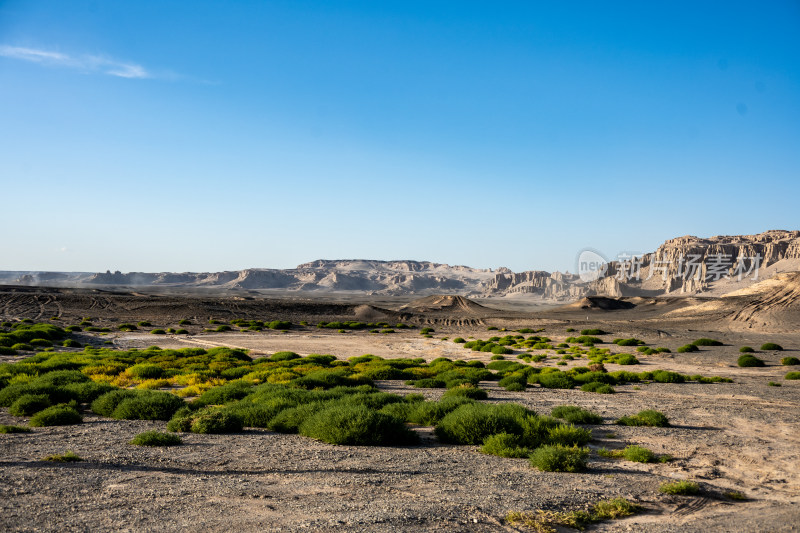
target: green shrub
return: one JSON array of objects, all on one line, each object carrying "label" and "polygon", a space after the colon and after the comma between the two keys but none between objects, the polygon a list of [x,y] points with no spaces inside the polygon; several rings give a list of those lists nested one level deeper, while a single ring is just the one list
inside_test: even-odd
[{"label": "green shrub", "polygon": [[47,395],[41,394],[26,394],[19,397],[9,408],[9,414],[16,416],[30,416],[47,408],[52,405]]},{"label": "green shrub", "polygon": [[490,352],[494,354],[492,358],[494,360],[504,360],[503,355],[510,354],[514,351],[501,345],[497,345],[490,348]]},{"label": "green shrub", "polygon": [[626,339],[616,339],[612,342],[620,346],[632,346],[645,345],[644,341],[634,338],[630,338]]},{"label": "green shrub", "polygon": [[122,331],[134,331],[139,329],[136,325],[127,323],[123,323],[118,326],[118,329]]},{"label": "green shrub", "polygon": [[6,355],[10,356],[17,355],[17,351],[14,349],[9,347],[1,346],[0,347],[0,355]]},{"label": "green shrub", "polygon": [[[16,343],[9,348],[13,351],[33,351],[33,347],[28,344],[24,343]],[[16,355],[14,354],[9,354],[3,353],[3,355]]]},{"label": "green shrub", "polygon": [[129,443],[133,445],[146,446],[170,446],[182,444],[182,440],[180,436],[168,433],[156,431],[146,431],[135,436]]},{"label": "green shrub", "polygon": [[449,413],[453,411],[462,405],[475,403],[474,401],[464,397],[449,397],[444,398],[437,402],[419,402],[415,404],[413,409],[409,413],[407,419],[410,422],[427,426],[433,426],[437,424]]},{"label": "green shrub", "polygon": [[649,463],[656,461],[656,455],[650,450],[646,448],[635,445],[629,445],[619,454],[625,459],[632,462]]},{"label": "green shrub", "polygon": [[224,325],[220,325],[213,331],[220,332],[227,332],[232,330],[232,328],[228,325],[222,324]]},{"label": "green shrub", "polygon": [[220,434],[241,432],[244,426],[242,418],[237,414],[230,411],[213,408],[206,408],[196,412],[186,413],[184,412],[183,416],[179,413],[168,422],[167,429],[174,432],[183,431],[183,432],[190,431],[194,433],[205,434]]},{"label": "green shrub", "polygon": [[239,381],[236,381],[212,388],[206,391],[192,402],[193,406],[198,407],[202,407],[210,405],[219,405],[242,399],[253,392],[252,386],[247,383]]},{"label": "green shrub", "polygon": [[0,425],[0,434],[21,433],[29,433],[31,430],[27,427],[15,425]]},{"label": "green shrub", "polygon": [[413,444],[418,441],[417,434],[405,426],[403,421],[388,414],[371,410],[361,405],[334,404],[320,411],[305,419],[299,427],[299,434],[332,444],[345,445],[402,445]]},{"label": "green shrub", "polygon": [[575,382],[568,374],[558,371],[545,374],[538,374],[537,379],[538,383],[543,387],[547,388],[564,389],[571,389],[575,386]]},{"label": "green shrub", "polygon": [[560,424],[549,429],[547,435],[547,444],[560,444],[566,446],[583,446],[591,440],[592,436],[591,431],[584,428],[578,428],[572,425]]},{"label": "green shrub", "polygon": [[165,335],[166,333],[167,332],[163,329],[158,328],[157,329],[153,329],[149,332],[152,334],[157,335]]},{"label": "green shrub", "polygon": [[737,363],[739,367],[761,367],[765,366],[764,361],[752,355],[748,354],[744,354],[738,357]]},{"label": "green shrub", "polygon": [[754,349],[752,347],[748,346],[742,346],[739,350],[739,352],[744,353],[753,353],[754,351]]},{"label": "green shrub", "polygon": [[580,331],[580,334],[584,336],[591,335],[604,335],[608,333],[600,329],[585,329]]},{"label": "green shrub", "polygon": [[623,498],[614,498],[616,499],[602,501],[598,502],[593,506],[592,513],[594,520],[599,520],[616,519],[632,515],[640,508],[636,505]]},{"label": "green shrub", "polygon": [[302,356],[290,351],[279,351],[271,355],[269,359],[271,361],[286,361],[298,359]]},{"label": "green shrub", "polygon": [[681,374],[674,372],[667,371],[663,370],[657,370],[653,372],[652,380],[656,382],[665,383],[681,383],[685,382],[685,377]]},{"label": "green shrub", "polygon": [[91,382],[77,383],[71,383],[63,386],[63,389],[67,391],[77,402],[84,403],[90,403],[99,397],[118,388],[107,383],[89,381]]},{"label": "green shrub", "polygon": [[436,331],[434,329],[429,327],[425,327],[420,330],[420,333],[421,335],[430,334]]},{"label": "green shrub", "polygon": [[42,460],[53,462],[79,462],[84,460],[72,451],[68,451],[64,454],[60,455],[55,454],[46,457]]},{"label": "green shrub", "polygon": [[78,371],[72,370],[58,370],[54,371],[48,372],[40,375],[29,383],[31,385],[36,385],[60,387],[68,384],[90,382],[90,378]]},{"label": "green shrub", "polygon": [[158,365],[150,363],[141,363],[129,367],[126,372],[133,378],[142,379],[160,379],[164,374],[164,369]]},{"label": "green shrub", "polygon": [[515,391],[524,390],[527,386],[527,376],[523,374],[508,374],[499,380],[498,385],[508,390]]},{"label": "green shrub", "polygon": [[713,339],[707,338],[700,338],[691,343],[696,346],[721,346],[724,344],[721,342]]},{"label": "green shrub", "polygon": [[139,327],[150,327],[153,325],[148,321],[141,321],[137,323],[138,328]]},{"label": "green shrub", "polygon": [[581,390],[585,392],[592,392],[602,394],[613,394],[616,392],[614,388],[607,384],[600,382],[591,382],[585,384],[581,386]]},{"label": "green shrub", "polygon": [[57,426],[78,424],[82,423],[83,419],[79,412],[73,407],[67,405],[59,404],[47,408],[35,414],[29,421],[29,425],[35,427]]},{"label": "green shrub", "polygon": [[488,393],[483,389],[474,386],[470,385],[463,385],[451,388],[441,396],[444,398],[451,397],[463,397],[475,400],[484,400],[488,398]]},{"label": "green shrub", "polygon": [[696,495],[700,493],[700,486],[696,483],[684,480],[680,481],[663,483],[659,488],[660,492],[667,494],[678,495]]},{"label": "green shrub", "polygon": [[578,406],[566,405],[554,407],[551,412],[551,416],[565,420],[570,423],[575,424],[592,424],[594,425],[602,423],[602,417]]},{"label": "green shrub", "polygon": [[663,413],[653,410],[643,410],[635,415],[623,417],[616,421],[617,425],[634,426],[669,427],[669,422],[667,418]]},{"label": "green shrub", "polygon": [[531,453],[530,458],[530,465],[543,471],[552,472],[579,472],[586,469],[589,452],[588,448],[568,447],[560,445],[546,445],[538,448]]},{"label": "green shrub", "polygon": [[186,319],[182,319],[177,323],[180,325],[192,325],[192,323],[190,320]]},{"label": "green shrub", "polygon": [[784,379],[789,380],[800,380],[800,372],[790,372],[786,374]]},{"label": "green shrub", "polygon": [[271,430],[282,433],[297,433],[301,424],[309,417],[319,411],[323,407],[318,403],[309,403],[300,405],[282,410],[274,417],[269,422],[268,426]]},{"label": "green shrub", "polygon": [[678,348],[677,351],[679,353],[683,353],[694,352],[699,351],[697,345],[693,344],[688,344]]},{"label": "green shrub", "polygon": [[425,379],[413,380],[406,383],[416,388],[445,388],[446,385],[444,381],[436,378],[423,378]]},{"label": "green shrub", "polygon": [[291,321],[274,320],[276,321],[272,321],[264,325],[274,330],[287,330],[291,328]]},{"label": "green shrub", "polygon": [[760,349],[763,351],[781,351],[783,350],[782,346],[779,345],[774,343],[766,343],[762,345]]},{"label": "green shrub", "polygon": [[239,416],[242,420],[244,427],[268,428],[271,421],[274,418],[285,409],[296,407],[296,402],[287,398],[275,398],[271,400],[263,403],[254,403],[246,400],[232,404],[226,407],[225,411],[234,413]]},{"label": "green shrub", "polygon": [[630,354],[620,354],[616,359],[616,364],[623,365],[635,365],[641,363],[634,355]]},{"label": "green shrub", "polygon": [[768,386],[779,387],[783,386],[781,384],[776,382],[770,381],[769,383],[768,381]]},{"label": "green shrub", "polygon": [[75,340],[71,339],[67,339],[62,342],[62,346],[64,347],[71,348],[78,348],[82,347],[81,343]]},{"label": "green shrub", "polygon": [[136,420],[170,420],[178,409],[185,405],[184,401],[175,395],[166,392],[150,391],[137,391],[136,396],[122,400],[116,407],[110,417],[117,419]]},{"label": "green shrub", "polygon": [[526,457],[530,454],[530,450],[522,445],[522,441],[519,436],[507,433],[501,433],[488,436],[484,440],[480,451],[483,453],[502,457],[517,458]]},{"label": "green shrub", "polygon": [[789,366],[800,365],[800,359],[799,359],[795,357],[785,357],[780,360],[781,364],[785,366]]},{"label": "green shrub", "polygon": [[521,434],[523,429],[522,422],[531,412],[522,406],[514,404],[485,404],[473,403],[460,406],[443,417],[435,429],[436,434],[442,441],[457,444],[480,444],[487,436],[499,433]]},{"label": "green shrub", "polygon": [[467,342],[466,341],[465,339],[460,337],[456,337],[453,341],[455,343],[463,344]]},{"label": "green shrub", "polygon": [[126,399],[134,398],[138,395],[138,391],[123,389],[119,389],[111,391],[100,396],[91,403],[91,410],[96,414],[107,417],[111,417],[117,406]]}]

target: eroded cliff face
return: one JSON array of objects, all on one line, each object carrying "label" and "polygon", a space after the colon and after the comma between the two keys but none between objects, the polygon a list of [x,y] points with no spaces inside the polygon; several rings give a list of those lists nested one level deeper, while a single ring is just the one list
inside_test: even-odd
[{"label": "eroded cliff face", "polygon": [[319,260],[302,264],[294,269],[249,269],[238,271],[195,273],[132,273],[110,272],[94,274],[34,273],[0,273],[0,281],[27,284],[41,283],[45,279],[78,284],[117,286],[159,286],[257,290],[274,289],[293,291],[352,291],[370,294],[397,295],[457,294],[475,296],[525,296],[555,301],[573,301],[584,297],[599,296],[608,297],[682,295],[735,291],[751,284],[757,268],[759,280],[769,278],[781,272],[800,271],[800,231],[775,230],[755,235],[702,238],[686,236],[669,240],[636,262],[610,262],[604,277],[585,283],[575,274],[534,270],[515,273],[506,268],[482,269],[423,261]]},{"label": "eroded cliff face", "polygon": [[514,273],[499,273],[481,288],[484,294],[501,296],[517,293],[528,293],[540,295],[545,299],[566,301],[588,296],[605,296],[612,297],[678,295],[696,294],[706,292],[723,283],[733,290],[782,271],[800,270],[800,231],[786,231],[777,230],[749,236],[721,236],[706,238],[686,236],[668,240],[655,251],[636,260],[610,262],[605,275],[591,282],[583,282],[575,275],[537,271]]}]

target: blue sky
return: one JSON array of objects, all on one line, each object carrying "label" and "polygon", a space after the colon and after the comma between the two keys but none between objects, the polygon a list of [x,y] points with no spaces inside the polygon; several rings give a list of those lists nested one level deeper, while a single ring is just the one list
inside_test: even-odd
[{"label": "blue sky", "polygon": [[573,2],[81,2],[6,0],[0,4],[0,175],[4,199],[0,222],[4,230],[1,270],[142,271],[208,271],[260,267],[286,268],[317,258],[419,259],[489,268],[573,270],[577,251],[588,246],[612,256],[620,251],[651,251],[666,239],[687,234],[705,236],[800,228],[800,5],[796,2],[623,3]]}]

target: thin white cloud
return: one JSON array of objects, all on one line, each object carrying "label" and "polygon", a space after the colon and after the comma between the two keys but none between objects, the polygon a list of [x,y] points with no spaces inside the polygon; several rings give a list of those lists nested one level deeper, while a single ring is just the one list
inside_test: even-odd
[{"label": "thin white cloud", "polygon": [[134,63],[127,63],[101,56],[83,55],[75,56],[53,51],[6,45],[0,45],[0,56],[15,59],[51,66],[70,68],[90,72],[98,72],[108,75],[132,79],[138,79],[153,78],[152,74],[142,66]]}]

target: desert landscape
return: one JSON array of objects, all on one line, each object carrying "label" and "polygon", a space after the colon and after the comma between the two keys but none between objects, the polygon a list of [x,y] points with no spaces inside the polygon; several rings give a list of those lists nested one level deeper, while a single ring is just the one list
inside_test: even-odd
[{"label": "desert landscape", "polygon": [[[170,276],[151,276],[144,285],[112,284],[133,277],[98,275],[68,288],[64,283],[34,285],[29,273],[0,289],[3,355],[0,377],[3,529],[19,531],[77,530],[456,531],[795,531],[800,517],[799,320],[800,272],[796,272],[798,232],[771,232],[753,237],[672,240],[648,258],[651,264],[672,246],[691,246],[706,258],[723,247],[732,257],[760,253],[766,257],[760,279],[680,286],[668,279],[658,288],[616,285],[607,293],[616,265],[602,278],[553,293],[526,283],[537,276],[481,272],[483,291],[443,291],[449,279],[474,274],[472,269],[424,265],[419,270],[437,270],[438,283],[426,291],[368,292],[361,285],[346,292],[232,285],[215,289],[182,286],[188,275],[166,287],[153,282]],[[387,277],[372,262],[317,262],[317,278],[330,279],[347,267],[350,277]],[[176,441],[135,445],[137,435],[151,432]],[[495,295],[501,280],[526,289]],[[73,419],[41,414],[59,410],[74,413]],[[383,268],[409,268],[409,263],[396,262]]]},{"label": "desert landscape", "polygon": [[0,0],[0,410],[0,532],[575,533],[800,533],[800,74],[800,5],[797,1],[702,3],[299,1],[227,2]]}]

